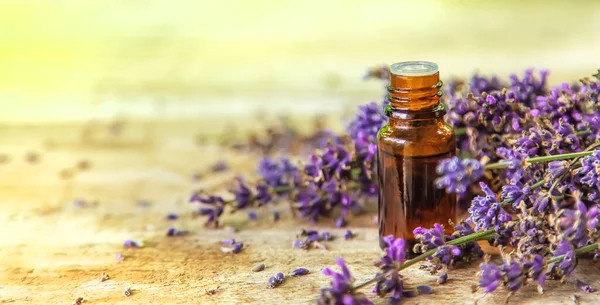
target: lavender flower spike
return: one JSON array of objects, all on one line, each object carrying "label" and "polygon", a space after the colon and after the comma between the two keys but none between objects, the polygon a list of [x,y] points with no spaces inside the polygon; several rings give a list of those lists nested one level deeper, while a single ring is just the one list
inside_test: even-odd
[{"label": "lavender flower spike", "polygon": [[578,170],[578,174],[582,176],[581,183],[585,184],[592,187],[600,188],[600,148],[593,151],[592,155],[584,157],[581,161],[582,167]]},{"label": "lavender flower spike", "polygon": [[497,200],[495,194],[485,183],[481,182],[480,185],[486,196],[478,196],[473,199],[471,207],[469,209],[470,216],[468,220],[474,222],[476,226],[476,230],[487,230],[494,227],[498,232],[503,224],[511,220],[511,216],[504,210],[502,206]]},{"label": "lavender flower spike", "polygon": [[440,177],[435,181],[437,188],[445,188],[448,193],[456,192],[460,195],[465,194],[468,186],[476,181],[484,175],[484,167],[478,160],[472,159],[466,159],[462,160],[457,157],[453,157],[441,161],[437,167],[437,172]]},{"label": "lavender flower spike", "polygon": [[352,290],[352,284],[354,280],[347,266],[342,258],[338,258],[336,262],[341,269],[341,273],[338,273],[329,268],[325,268],[322,273],[325,275],[331,277],[331,287],[322,289],[320,297],[317,300],[317,304],[322,305],[331,305],[335,304],[350,305],[372,305],[372,302],[363,295],[359,294]]}]

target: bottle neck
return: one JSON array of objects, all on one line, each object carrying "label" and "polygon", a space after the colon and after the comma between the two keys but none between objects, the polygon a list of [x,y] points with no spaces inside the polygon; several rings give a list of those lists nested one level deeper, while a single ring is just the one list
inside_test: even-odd
[{"label": "bottle neck", "polygon": [[411,120],[418,124],[426,123],[417,121],[437,121],[442,119],[445,112],[445,106],[439,102],[443,93],[441,89],[442,83],[439,79],[439,71],[433,74],[421,76],[405,76],[394,74],[390,74],[390,84],[387,97],[389,104],[386,108],[386,114],[390,119],[392,125],[407,123],[406,120]]}]

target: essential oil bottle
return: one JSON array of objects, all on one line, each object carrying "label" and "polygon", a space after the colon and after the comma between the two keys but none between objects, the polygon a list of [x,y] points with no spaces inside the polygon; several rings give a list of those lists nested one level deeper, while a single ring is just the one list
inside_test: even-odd
[{"label": "essential oil bottle", "polygon": [[380,246],[384,248],[380,238],[391,234],[406,239],[407,249],[411,250],[415,242],[413,232],[415,228],[421,226],[427,228],[433,227],[434,223],[444,224],[448,235],[452,232],[447,220],[456,221],[458,211],[455,195],[446,193],[443,189],[437,189],[434,183],[436,177],[436,166],[440,160],[454,156],[456,152],[455,136],[451,127],[444,122],[445,107],[440,102],[442,83],[439,78],[438,65],[430,62],[417,61],[396,63],[390,66],[390,84],[387,97],[389,103],[384,111],[389,118],[388,124],[379,129],[378,138],[379,220]]}]

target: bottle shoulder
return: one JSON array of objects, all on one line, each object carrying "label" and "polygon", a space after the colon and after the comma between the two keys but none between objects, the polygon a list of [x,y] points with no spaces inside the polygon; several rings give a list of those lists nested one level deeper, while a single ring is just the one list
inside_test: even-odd
[{"label": "bottle shoulder", "polygon": [[433,125],[417,127],[402,127],[386,125],[379,130],[378,137],[378,143],[379,149],[395,154],[416,156],[421,155],[430,155],[450,152],[455,150],[455,137],[453,129],[446,124],[435,124]]}]

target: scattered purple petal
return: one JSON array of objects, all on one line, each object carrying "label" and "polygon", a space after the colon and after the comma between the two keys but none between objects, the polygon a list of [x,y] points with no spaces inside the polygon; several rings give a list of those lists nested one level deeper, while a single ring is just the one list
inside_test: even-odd
[{"label": "scattered purple petal", "polygon": [[221,243],[223,245],[231,245],[235,244],[235,239],[228,239],[226,240],[222,240]]},{"label": "scattered purple petal", "polygon": [[175,220],[179,219],[179,215],[174,213],[171,213],[167,214],[166,218],[169,220]]},{"label": "scattered purple petal", "polygon": [[576,283],[577,288],[584,292],[589,293],[591,293],[595,291],[595,289],[589,285],[583,282],[584,281],[577,280]]},{"label": "scattered purple petal", "polygon": [[177,229],[172,227],[167,230],[166,236],[172,237],[175,236],[182,236],[187,234],[189,232],[181,230],[177,230]]},{"label": "scattered purple petal", "polygon": [[351,230],[347,230],[344,235],[344,239],[347,240],[353,239],[355,236],[355,235]]},{"label": "scattered purple petal", "polygon": [[308,274],[310,271],[308,269],[304,268],[298,268],[294,270],[293,270],[291,274],[289,275],[294,276],[302,276]]},{"label": "scattered purple petal", "polygon": [[140,246],[140,244],[135,241],[131,240],[127,240],[122,244],[127,248],[139,248]]},{"label": "scattered purple petal", "polygon": [[252,211],[250,211],[249,213],[248,211],[248,216],[250,220],[257,220],[258,218],[258,214],[256,212]]}]

